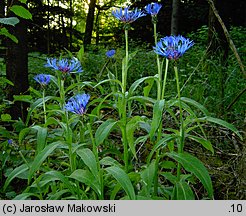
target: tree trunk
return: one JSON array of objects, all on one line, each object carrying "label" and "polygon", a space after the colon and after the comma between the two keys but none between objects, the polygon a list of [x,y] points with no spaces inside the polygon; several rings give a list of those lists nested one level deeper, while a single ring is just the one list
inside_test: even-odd
[{"label": "tree trunk", "polygon": [[[28,79],[28,61],[27,38],[27,27],[26,20],[19,18],[20,22],[16,26],[11,28],[10,31],[12,33],[16,36],[18,40],[18,44],[14,43],[13,41],[8,39],[7,45],[6,62],[6,75],[7,79],[8,79],[14,83],[14,86],[8,86],[7,91],[7,99],[12,101],[14,95],[18,95],[25,94],[29,88]],[[10,107],[9,112],[13,119],[21,118],[22,120],[26,120],[27,110],[27,104],[20,102],[16,102]],[[14,0],[14,4],[18,4],[18,0]],[[8,14],[11,16],[12,14]]]},{"label": "tree trunk", "polygon": [[[219,91],[220,101],[221,99],[220,107],[221,115],[225,114],[225,91],[226,85],[225,87],[225,82],[227,75],[227,70],[226,70],[229,48],[229,44],[226,37],[221,25],[215,15],[213,10],[211,6],[210,5],[209,18],[208,43],[209,48],[208,51],[208,56],[215,56],[219,57],[219,62],[221,66],[221,67],[218,74]],[[226,9],[226,1],[222,0],[213,0],[213,2],[227,29],[229,29],[229,21],[228,19],[229,15],[227,10]]]},{"label": "tree trunk", "polygon": [[50,54],[50,0],[48,0],[47,3],[47,27],[48,25],[47,34],[47,53]]},{"label": "tree trunk", "polygon": [[173,0],[172,3],[172,9],[171,24],[171,35],[177,35],[178,33],[178,28],[179,12],[179,1],[181,0]]},{"label": "tree trunk", "polygon": [[3,17],[5,17],[5,11],[4,13],[5,4],[5,0],[0,0],[0,18]]},{"label": "tree trunk", "polygon": [[84,47],[86,50],[86,46],[91,44],[92,35],[94,23],[94,15],[96,3],[97,0],[91,0],[89,6],[89,10],[87,15],[86,24],[86,28],[84,38]]},{"label": "tree trunk", "polygon": [[97,12],[95,24],[96,24],[96,45],[98,45],[99,44],[100,36],[99,37],[100,25],[99,27],[100,23],[99,18],[101,10],[99,9],[98,8],[98,12]]},{"label": "tree trunk", "polygon": [[73,0],[70,0],[69,3],[70,17],[70,21],[69,36],[69,48],[71,52],[72,50],[72,41],[73,27]]}]

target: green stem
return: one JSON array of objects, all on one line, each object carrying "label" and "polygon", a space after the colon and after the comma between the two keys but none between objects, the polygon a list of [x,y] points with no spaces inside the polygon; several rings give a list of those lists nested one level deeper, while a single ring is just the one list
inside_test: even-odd
[{"label": "green stem", "polygon": [[[33,177],[35,182],[37,186],[37,188],[39,191],[39,197],[42,201],[43,200],[42,191],[39,185],[36,177],[34,173]],[[30,165],[29,164],[23,155],[21,151],[19,151],[19,153],[22,159],[25,163],[30,170]],[[28,186],[30,184],[29,180],[28,182]]]},{"label": "green stem", "polygon": [[[184,142],[184,129],[183,118],[183,114],[181,100],[180,90],[179,81],[178,69],[177,66],[174,66],[175,75],[176,79],[177,91],[178,95],[178,99],[180,115],[180,141],[178,143],[178,153],[182,153],[183,152]],[[178,179],[180,179],[181,171],[181,165],[182,164],[178,163],[177,171],[177,175]]]},{"label": "green stem", "polygon": [[[160,59],[158,54],[156,54],[157,67],[158,73],[157,93],[157,100],[161,100],[161,95],[162,77],[162,68],[160,63]],[[157,195],[158,189],[158,182],[159,176],[158,178],[158,173],[159,159],[160,161],[159,154],[159,148],[156,153],[155,167],[155,171],[154,188],[154,195]],[[153,22],[154,30],[154,35],[155,45],[157,45],[157,23],[155,22]],[[157,135],[157,139],[156,143],[161,139],[162,129],[162,121],[159,126]]]},{"label": "green stem", "polygon": [[[157,93],[157,100],[160,100],[161,98],[161,93],[162,77],[162,73],[160,61],[159,56],[160,55],[156,54],[157,66],[158,74],[158,78]],[[154,27],[154,34],[155,46],[157,43],[157,24],[155,23],[153,23]]]},{"label": "green stem", "polygon": [[128,31],[129,30],[125,29],[125,36],[126,52],[125,61],[123,65],[122,72],[122,120],[123,124],[122,129],[122,138],[123,140],[124,156],[125,170],[127,173],[128,169],[128,146],[126,129],[127,121],[127,107],[126,88],[126,83],[127,79],[128,63],[129,58],[128,55]]},{"label": "green stem", "polygon": [[44,117],[44,123],[46,124],[47,121],[46,112],[45,97],[45,89],[43,89],[43,103]]},{"label": "green stem", "polygon": [[66,132],[66,140],[68,145],[69,151],[69,159],[71,174],[74,170],[75,172],[76,167],[75,162],[76,162],[75,157],[77,156],[73,154],[72,149],[72,136],[71,131],[69,125],[68,113],[69,112],[65,111],[65,118],[67,131]]},{"label": "green stem", "polygon": [[99,158],[98,153],[98,149],[96,145],[92,130],[91,125],[90,123],[87,123],[88,131],[89,129],[90,136],[92,143],[93,148],[93,152],[95,156],[97,163],[97,168],[99,172],[99,180],[101,189],[101,193],[99,198],[100,200],[104,200],[104,196],[103,175],[103,171],[100,166]]},{"label": "green stem", "polygon": [[166,63],[165,70],[164,78],[162,90],[162,94],[161,98],[164,99],[165,93],[166,82],[167,78],[167,74],[168,70],[169,61],[170,60],[166,59]]}]

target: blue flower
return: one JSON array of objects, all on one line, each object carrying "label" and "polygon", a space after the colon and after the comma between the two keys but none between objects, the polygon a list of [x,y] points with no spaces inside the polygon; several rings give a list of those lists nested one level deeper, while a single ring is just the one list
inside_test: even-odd
[{"label": "blue flower", "polygon": [[194,45],[194,42],[182,36],[168,36],[163,38],[157,43],[157,44],[154,48],[153,46],[154,51],[159,55],[163,56],[170,60],[176,60],[184,54],[188,49]]},{"label": "blue flower", "polygon": [[80,61],[78,59],[74,58],[70,60],[68,59],[62,59],[58,60],[55,58],[47,58],[47,64],[44,66],[52,68],[56,70],[60,71],[65,74],[68,73],[79,73],[83,71],[82,68]]},{"label": "blue flower", "polygon": [[148,4],[145,8],[146,13],[151,15],[152,16],[156,16],[159,12],[160,8],[161,10],[162,5],[157,3],[150,3],[152,4]]},{"label": "blue flower", "polygon": [[113,48],[112,50],[108,50],[106,53],[106,55],[108,58],[112,58],[115,54],[116,52]]},{"label": "blue flower", "polygon": [[13,140],[12,139],[8,139],[7,141],[9,145],[12,145],[13,144]]},{"label": "blue flower", "polygon": [[127,8],[114,9],[116,10],[112,11],[112,15],[116,17],[116,19],[120,20],[121,21],[126,24],[132,23],[133,22],[139,18],[146,15],[145,13],[141,11],[136,8],[135,10],[131,11],[130,12],[129,7],[125,7]]},{"label": "blue flower", "polygon": [[70,98],[67,103],[66,103],[64,107],[66,110],[76,114],[83,115],[85,113],[86,109],[86,107],[90,98],[90,95],[86,94],[79,94],[75,96]]},{"label": "blue flower", "polygon": [[39,74],[35,76],[34,79],[36,81],[42,86],[43,86],[47,85],[50,81],[50,77],[51,79],[50,75],[44,74]]}]

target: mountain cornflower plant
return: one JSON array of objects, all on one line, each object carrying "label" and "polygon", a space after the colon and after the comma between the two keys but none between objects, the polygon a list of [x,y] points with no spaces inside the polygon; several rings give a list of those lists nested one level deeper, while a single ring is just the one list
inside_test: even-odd
[{"label": "mountain cornflower plant", "polygon": [[50,75],[46,74],[39,74],[35,76],[34,79],[36,82],[37,82],[43,87],[47,85],[48,85],[49,81],[50,83],[50,77],[51,79]]},{"label": "mountain cornflower plant", "polygon": [[122,120],[122,126],[121,128],[122,136],[124,151],[124,155],[125,171],[129,170],[128,169],[128,144],[126,128],[127,122],[127,99],[126,95],[127,91],[126,89],[127,85],[128,61],[129,62],[128,41],[128,31],[130,24],[139,18],[147,15],[143,12],[136,8],[135,10],[131,11],[129,10],[129,6],[125,8],[115,9],[112,13],[113,16],[125,24],[124,28],[125,32],[125,58],[123,59],[122,66],[122,97],[120,100],[121,107],[118,107],[120,117]]},{"label": "mountain cornflower plant", "polygon": [[35,76],[34,79],[36,81],[43,87],[43,93],[42,97],[43,103],[44,119],[45,124],[46,122],[46,113],[45,98],[45,89],[44,87],[50,82],[51,78],[51,76],[47,74],[39,74]]},{"label": "mountain cornflower plant", "polygon": [[184,37],[179,35],[180,36],[168,36],[163,38],[158,42],[154,48],[155,53],[164,57],[165,57],[170,60],[176,60],[182,56],[186,51],[194,45],[194,42]]},{"label": "mountain cornflower plant", "polygon": [[59,60],[55,58],[47,58],[47,64],[44,66],[49,67],[58,71],[60,71],[64,74],[74,73],[78,73],[83,72],[82,67],[80,61],[76,58],[72,58],[71,60],[67,59],[59,59]]},{"label": "mountain cornflower plant", "polygon": [[116,10],[112,11],[113,16],[117,19],[121,21],[126,24],[129,24],[133,22],[139,18],[146,15],[143,11],[141,11],[138,9],[137,8],[134,10],[133,11],[129,10],[129,7],[125,7],[127,8],[114,9]]},{"label": "mountain cornflower plant", "polygon": [[86,94],[79,94],[75,96],[70,98],[67,103],[66,103],[64,107],[66,110],[76,114],[83,115],[85,113],[86,109],[86,107],[90,98],[90,95]]},{"label": "mountain cornflower plant", "polygon": [[[194,42],[184,37],[179,35],[180,36],[168,36],[161,39],[154,48],[154,50],[157,54],[162,56],[168,59],[169,60],[177,60],[190,48],[194,45]],[[183,151],[185,140],[185,131],[183,115],[183,110],[181,98],[179,80],[178,69],[176,64],[174,64],[175,77],[176,81],[177,90],[178,98],[179,111],[180,125],[180,134],[179,139],[177,142],[178,153],[180,154],[184,152]],[[178,162],[177,172],[177,176],[178,180],[180,180],[181,172],[181,163]]]},{"label": "mountain cornflower plant", "polygon": [[116,52],[113,48],[112,50],[108,50],[106,53],[106,55],[108,58],[112,58],[115,54]]},{"label": "mountain cornflower plant", "polygon": [[152,16],[156,16],[159,12],[162,6],[161,4],[157,3],[151,3],[149,4],[145,7],[145,9],[146,13],[151,15]]}]

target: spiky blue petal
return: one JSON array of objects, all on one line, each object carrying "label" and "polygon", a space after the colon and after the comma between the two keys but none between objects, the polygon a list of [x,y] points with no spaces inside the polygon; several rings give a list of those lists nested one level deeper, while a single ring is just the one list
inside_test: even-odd
[{"label": "spiky blue petal", "polygon": [[146,13],[151,15],[152,16],[156,16],[159,12],[162,6],[161,4],[157,3],[150,3],[152,4],[148,4],[145,8]]},{"label": "spiky blue petal", "polygon": [[50,77],[51,79],[50,75],[46,74],[39,74],[35,76],[34,75],[34,80],[39,83],[39,84],[43,86],[47,85],[50,81]]},{"label": "spiky blue petal", "polygon": [[64,107],[66,110],[76,114],[83,115],[85,113],[86,109],[86,107],[90,98],[90,95],[86,94],[79,94],[75,96],[70,98],[67,103],[66,103]]},{"label": "spiky blue petal", "polygon": [[79,73],[83,71],[82,68],[81,64],[79,60],[75,58],[70,59],[72,60],[66,59],[59,59],[59,60],[55,58],[47,58],[47,64],[45,66],[62,72],[63,73]]},{"label": "spiky blue petal", "polygon": [[153,47],[154,51],[159,55],[163,56],[170,60],[176,60],[182,56],[186,51],[194,45],[194,42],[184,37],[179,35],[180,36],[169,36],[162,38],[161,39],[156,45],[157,46]]},{"label": "spiky blue petal", "polygon": [[125,8],[114,9],[116,10],[112,11],[112,15],[116,17],[116,19],[120,20],[121,21],[126,24],[132,23],[133,22],[139,18],[146,15],[145,13],[137,9],[137,8],[134,10],[133,11],[129,10],[129,7],[127,7]]}]

